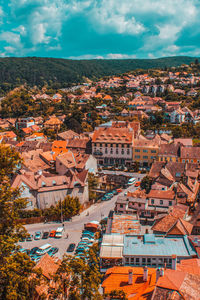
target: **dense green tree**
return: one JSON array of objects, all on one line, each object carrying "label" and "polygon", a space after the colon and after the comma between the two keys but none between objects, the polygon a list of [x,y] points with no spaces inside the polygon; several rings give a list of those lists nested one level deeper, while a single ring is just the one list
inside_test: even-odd
[{"label": "dense green tree", "polygon": [[152,180],[149,176],[146,176],[142,179],[140,187],[143,189],[145,189],[146,193],[149,193],[150,192],[153,181]]},{"label": "dense green tree", "polygon": [[83,300],[89,299],[92,300],[101,300],[102,296],[98,292],[101,281],[101,275],[99,271],[98,245],[94,244],[89,251],[84,253],[84,255],[81,259],[70,256],[64,256],[64,257],[56,273],[52,278],[56,284],[56,285],[48,290],[51,295],[51,299],[57,299],[59,294],[60,299]]},{"label": "dense green tree", "polygon": [[25,237],[26,232],[23,226],[18,223],[19,215],[20,211],[26,207],[26,199],[20,198],[20,190],[11,188],[10,179],[15,172],[21,161],[18,153],[4,145],[0,145],[0,299],[10,300],[31,299],[33,290],[39,279],[37,276],[32,276],[34,272],[33,269],[34,264],[26,254],[16,252],[18,248],[17,243],[21,237]]},{"label": "dense green tree", "polygon": [[109,293],[106,293],[105,296],[106,297],[110,298],[108,299],[119,300],[128,300],[127,296],[126,298],[126,293],[122,290],[113,290]]},{"label": "dense green tree", "polygon": [[92,191],[96,189],[97,189],[98,185],[98,179],[94,174],[90,173],[88,175],[88,179],[89,195],[89,200],[95,200],[96,198],[96,192]]}]

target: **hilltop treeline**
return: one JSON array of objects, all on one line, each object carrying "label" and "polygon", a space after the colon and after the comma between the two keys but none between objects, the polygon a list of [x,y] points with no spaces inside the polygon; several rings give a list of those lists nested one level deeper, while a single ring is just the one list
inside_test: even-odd
[{"label": "hilltop treeline", "polygon": [[31,86],[35,85],[40,86],[47,84],[56,88],[65,87],[69,86],[73,83],[77,83],[82,82],[84,77],[92,79],[98,79],[104,76],[107,76],[120,74],[137,69],[143,69],[160,68],[180,66],[182,64],[189,64],[196,58],[188,57],[173,57],[154,59],[147,59],[105,60],[101,59],[97,60],[74,60],[51,58],[28,57],[22,58],[14,58],[10,57],[8,58],[0,58],[0,93],[2,94],[17,86],[25,83]]}]

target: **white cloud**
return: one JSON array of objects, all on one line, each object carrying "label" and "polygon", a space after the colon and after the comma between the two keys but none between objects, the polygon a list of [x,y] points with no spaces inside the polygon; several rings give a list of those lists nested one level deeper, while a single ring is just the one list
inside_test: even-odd
[{"label": "white cloud", "polygon": [[4,32],[0,34],[0,40],[3,41],[4,41],[10,44],[15,45],[20,45],[21,41],[20,40],[20,35],[12,32],[6,31],[8,32]]}]

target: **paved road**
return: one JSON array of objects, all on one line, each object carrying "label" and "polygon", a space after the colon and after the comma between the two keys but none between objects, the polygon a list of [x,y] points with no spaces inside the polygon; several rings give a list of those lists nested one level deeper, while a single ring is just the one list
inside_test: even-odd
[{"label": "paved road", "polygon": [[107,170],[103,170],[98,172],[101,173],[115,175],[123,175],[129,177],[134,177],[140,179],[142,179],[145,175],[146,177],[146,174],[132,173],[133,172],[118,171]]},{"label": "paved road", "polygon": [[[99,221],[103,218],[108,216],[110,210],[114,209],[114,205],[116,201],[118,196],[116,194],[111,200],[102,202],[101,203],[97,203],[93,205],[79,215],[72,218],[72,221],[64,222],[65,231],[64,235],[61,239],[49,238],[46,240],[41,240],[29,242],[23,242],[19,244],[23,247],[29,249],[40,246],[46,243],[50,243],[51,245],[60,248],[57,256],[61,258],[66,251],[67,248],[70,243],[74,243],[77,245],[81,237],[81,233],[84,228],[84,224],[89,222],[93,220]],[[26,225],[27,230],[30,234],[34,234],[37,231],[42,231],[40,232],[54,230],[61,225],[59,223],[52,222],[47,224],[41,223]],[[134,186],[130,186],[126,189],[122,191],[119,195],[123,195],[126,191],[133,191],[136,189]],[[66,235],[67,233],[69,236],[66,240]],[[142,174],[137,174],[140,175]]]}]

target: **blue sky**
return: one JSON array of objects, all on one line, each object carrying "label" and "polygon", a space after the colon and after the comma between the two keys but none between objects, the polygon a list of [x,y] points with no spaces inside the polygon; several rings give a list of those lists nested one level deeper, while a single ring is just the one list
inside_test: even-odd
[{"label": "blue sky", "polygon": [[0,0],[0,57],[11,56],[33,56],[52,57],[73,58],[77,59],[104,58],[149,58],[179,55],[200,56],[200,0]]}]

